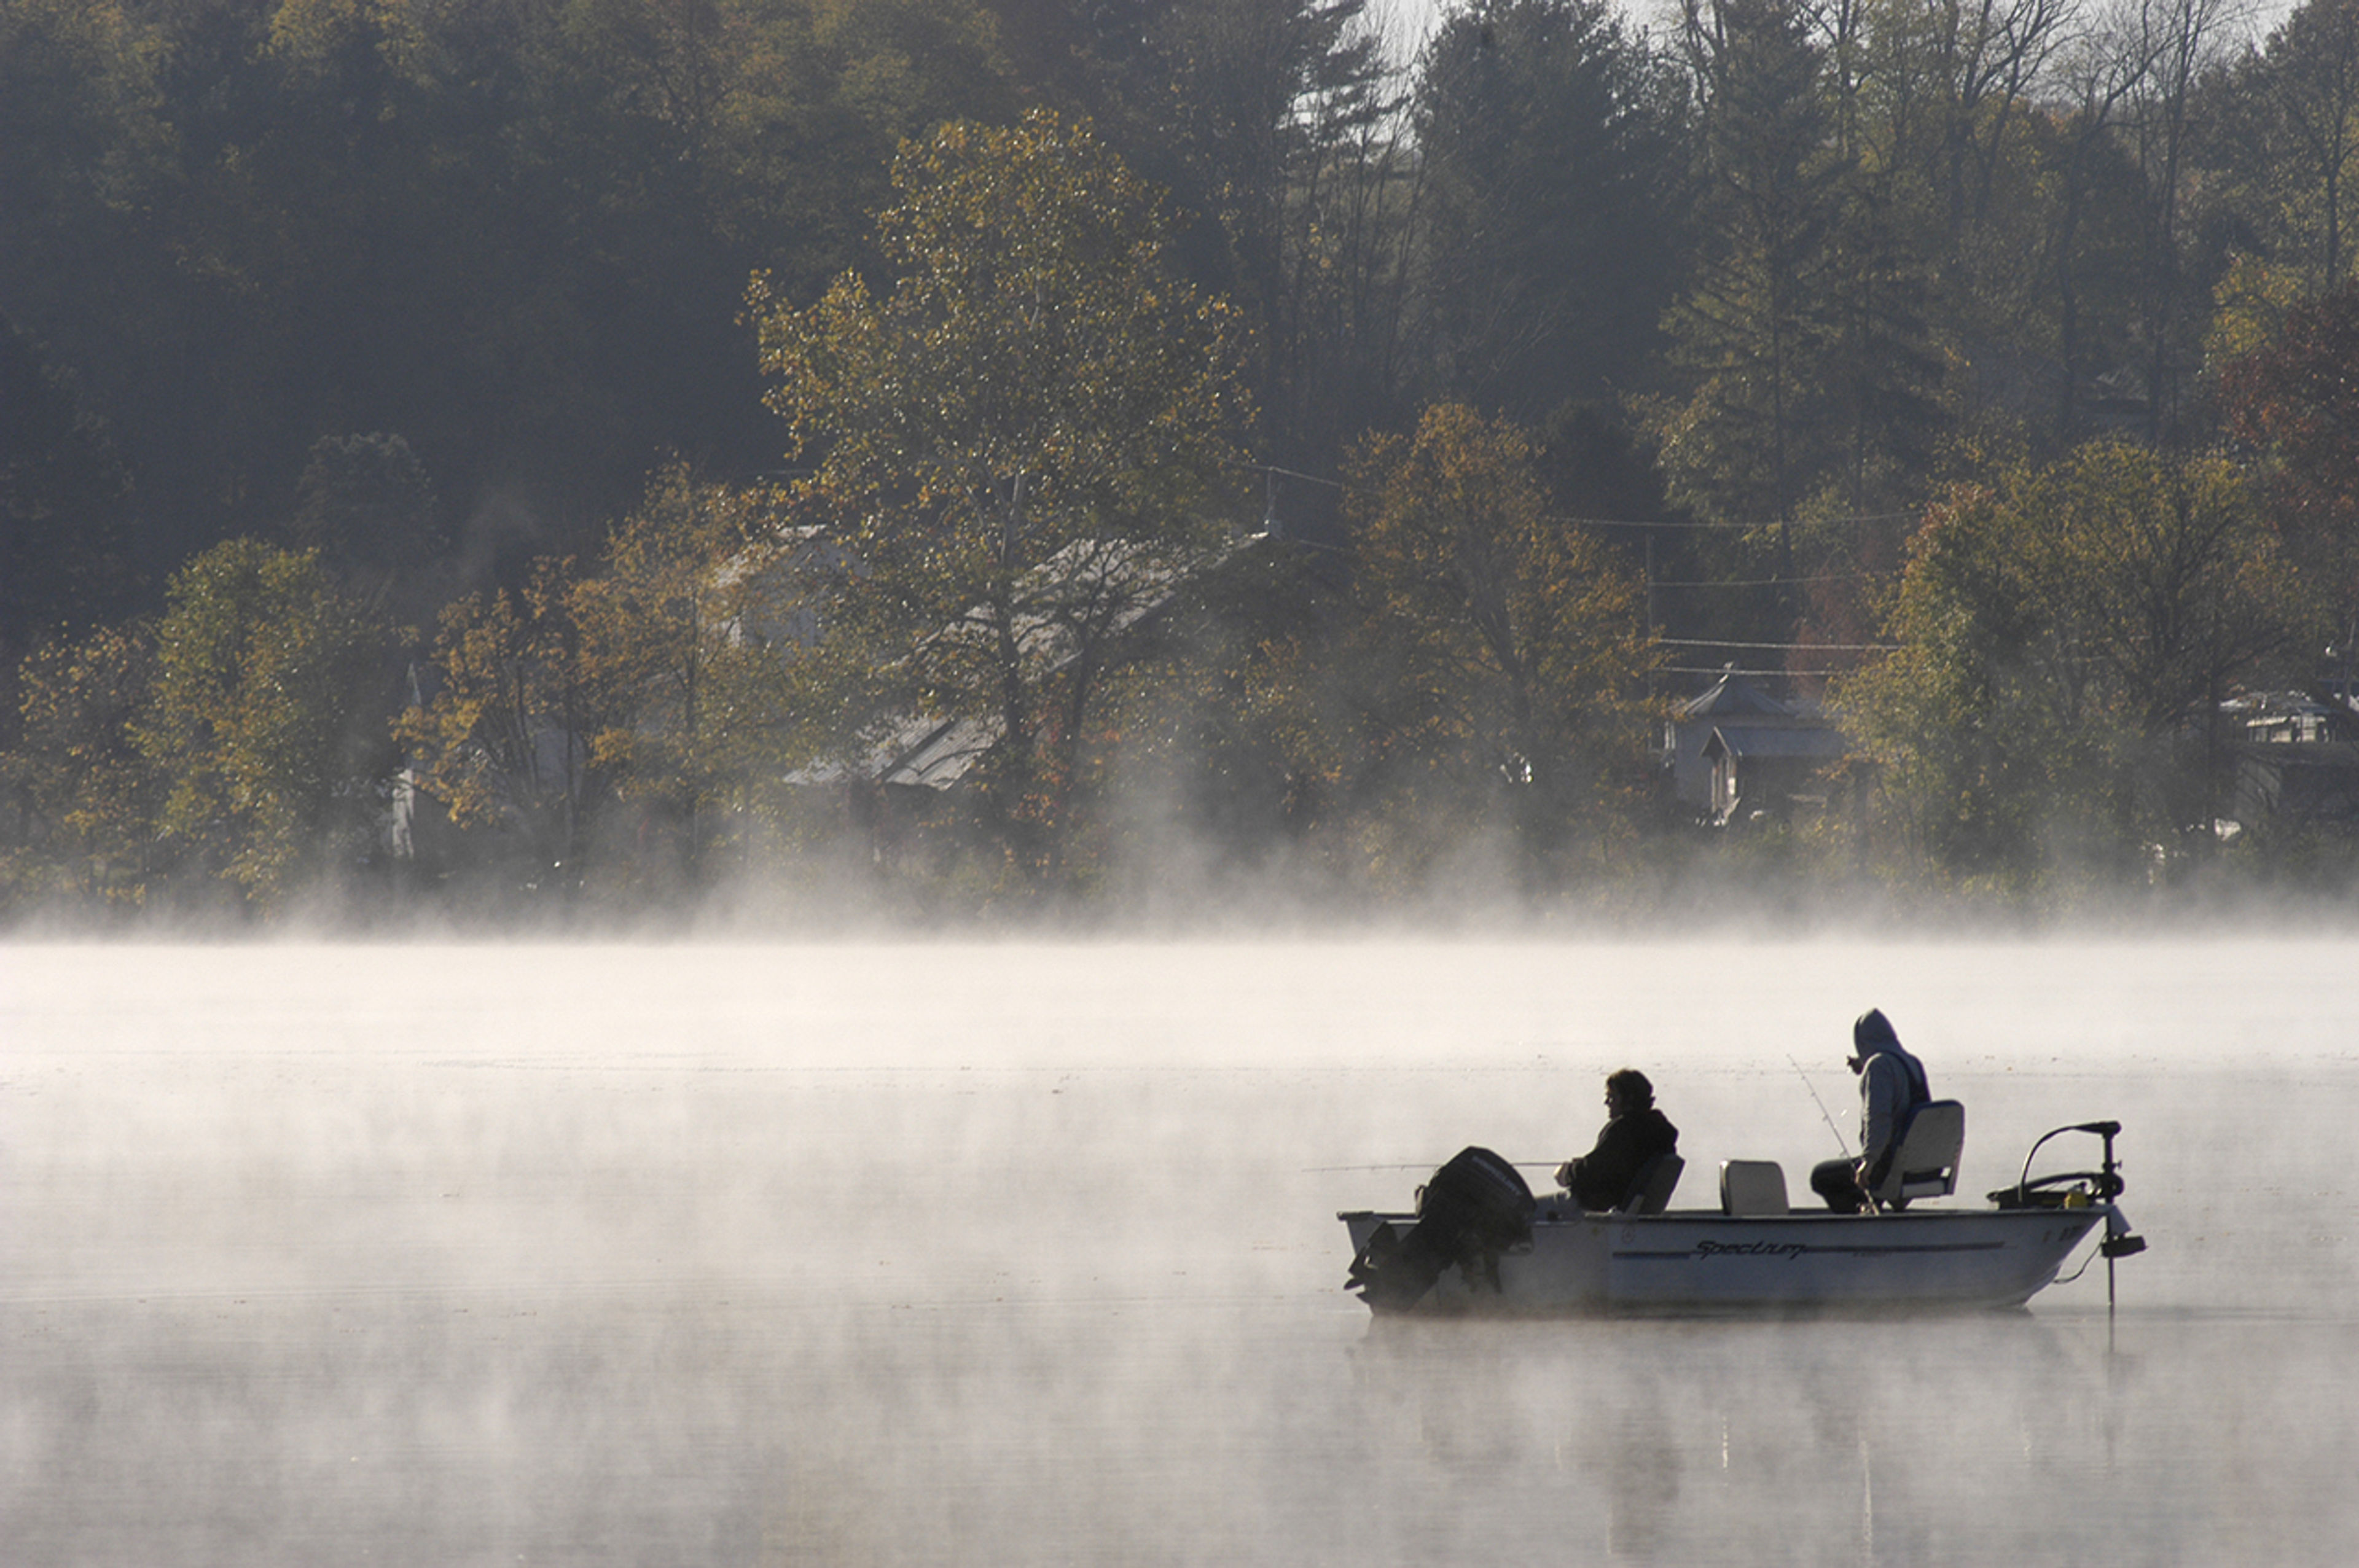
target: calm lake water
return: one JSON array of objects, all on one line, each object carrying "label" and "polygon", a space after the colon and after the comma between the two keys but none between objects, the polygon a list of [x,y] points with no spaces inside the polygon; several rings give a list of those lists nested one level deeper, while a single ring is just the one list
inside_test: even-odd
[{"label": "calm lake water", "polygon": [[[0,1555],[16,1565],[1213,1563],[2343,1564],[2359,1552],[2359,1260],[2350,1130],[2359,1123],[2359,941],[2217,936],[2111,943],[1372,943],[1134,946],[0,947]],[[1607,1070],[1647,1070],[1690,1163],[1680,1204],[1708,1204],[1720,1158],[1778,1159],[1795,1190],[1856,1117],[1848,1022],[1879,1004],[1970,1119],[1962,1194],[2007,1184],[2041,1131],[2104,1116],[2125,1122],[2125,1207],[2152,1249],[2120,1265],[2111,1318],[2103,1261],[2019,1314],[1899,1322],[1658,1322],[1379,1326],[1346,1294],[1341,1208],[1401,1206],[1430,1167],[1473,1141],[1541,1167],[1588,1146]]]}]

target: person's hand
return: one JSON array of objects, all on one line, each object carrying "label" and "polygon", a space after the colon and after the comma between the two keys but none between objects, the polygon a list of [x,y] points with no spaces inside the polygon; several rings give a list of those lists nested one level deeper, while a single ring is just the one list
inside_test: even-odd
[{"label": "person's hand", "polygon": [[1554,1180],[1560,1187],[1569,1190],[1572,1187],[1581,1161],[1576,1158],[1564,1162],[1554,1172]]}]

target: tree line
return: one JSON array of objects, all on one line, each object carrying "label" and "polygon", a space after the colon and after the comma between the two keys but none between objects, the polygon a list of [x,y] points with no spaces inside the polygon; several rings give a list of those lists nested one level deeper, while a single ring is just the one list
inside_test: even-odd
[{"label": "tree line", "polygon": [[[1754,647],[1844,716],[1870,807],[1737,853],[1839,878],[2013,896],[2142,879],[2196,848],[2223,786],[2220,701],[2240,685],[2312,686],[2359,627],[2358,298],[2344,181],[2359,156],[2359,0],[2310,0],[2256,38],[2221,0],[1687,0],[1648,29],[1591,0],[1467,0],[1412,51],[1360,0],[0,0],[0,501],[8,898],[271,908],[332,883],[416,884],[444,818],[471,835],[434,885],[636,905],[768,867],[821,862],[968,903],[1115,887],[1177,834],[1220,865],[1282,864],[1324,886],[1409,892],[1473,868],[1533,896],[1657,885],[1696,852],[1647,764],[1663,707],[1722,646]],[[878,783],[925,731],[962,778],[950,792]],[[2343,860],[2253,834],[2236,853],[2266,875]]]}]

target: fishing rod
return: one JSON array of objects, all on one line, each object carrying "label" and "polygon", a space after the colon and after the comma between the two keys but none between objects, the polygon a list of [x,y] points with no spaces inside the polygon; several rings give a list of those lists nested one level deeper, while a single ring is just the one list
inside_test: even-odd
[{"label": "fishing rod", "polygon": [[[1388,1163],[1346,1165],[1299,1168],[1303,1173],[1326,1173],[1408,1171],[1430,1171],[1438,1168],[1432,1162],[1394,1162]],[[1555,1169],[1563,1163],[1562,1160],[1548,1161],[1518,1161],[1506,1162],[1520,1169]]]},{"label": "fishing rod", "polygon": [[1789,1052],[1788,1057],[1788,1062],[1801,1079],[1843,1152],[1847,1156],[1851,1153],[1850,1145],[1817,1092],[1815,1087]]}]

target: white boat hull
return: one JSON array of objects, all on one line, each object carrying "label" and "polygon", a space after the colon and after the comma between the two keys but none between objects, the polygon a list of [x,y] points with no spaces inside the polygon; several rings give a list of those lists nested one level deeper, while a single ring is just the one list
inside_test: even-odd
[{"label": "white boat hull", "polygon": [[[1531,1244],[1498,1257],[1496,1290],[1479,1268],[1473,1281],[1452,1266],[1408,1310],[1420,1315],[1848,1310],[1996,1309],[2020,1306],[2054,1280],[2069,1255],[2102,1224],[2128,1229],[2113,1204],[2080,1206],[1971,1211],[1928,1209],[1861,1216],[1811,1213],[1770,1217],[1732,1217],[1708,1211],[1542,1217],[1533,1222]],[[1404,1233],[1417,1221],[1413,1215],[1357,1211],[1342,1214],[1356,1254],[1386,1222]]]}]

